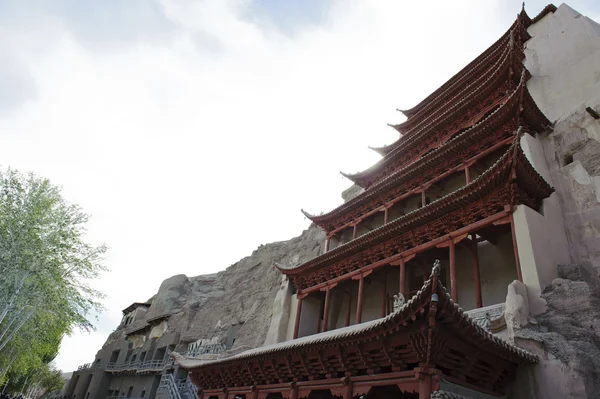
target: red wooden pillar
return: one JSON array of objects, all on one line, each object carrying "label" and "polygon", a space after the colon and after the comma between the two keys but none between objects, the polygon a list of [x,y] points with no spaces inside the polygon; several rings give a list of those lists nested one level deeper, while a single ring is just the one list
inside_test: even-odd
[{"label": "red wooden pillar", "polygon": [[353,397],[353,384],[351,381],[347,381],[345,388],[344,393],[343,399],[352,399]]},{"label": "red wooden pillar", "polygon": [[473,257],[474,271],[473,269],[475,285],[476,303],[476,307],[479,308],[483,307],[482,300],[481,282],[480,275],[480,268],[478,254],[478,247],[475,233],[471,235],[472,245],[471,249],[472,251]]},{"label": "red wooden pillar", "polygon": [[380,312],[381,317],[385,317],[387,313],[386,311],[387,299],[387,291],[386,274],[388,273],[384,273],[383,284],[381,295],[381,314]]},{"label": "red wooden pillar", "polygon": [[406,299],[406,286],[405,282],[406,278],[406,267],[405,260],[402,258],[400,261],[400,271],[399,276],[400,274],[399,283],[399,291]]},{"label": "red wooden pillar", "polygon": [[298,291],[297,296],[298,300],[296,314],[294,331],[293,338],[294,339],[298,338],[299,329],[301,312],[302,308],[302,303],[304,296],[300,293],[302,292]]},{"label": "red wooden pillar", "polygon": [[350,292],[346,295],[348,296],[346,313],[345,326],[349,326],[350,324],[351,309],[352,297],[351,293]]},{"label": "red wooden pillar", "polygon": [[364,276],[361,275],[359,280],[358,295],[357,303],[356,318],[356,323],[354,324],[359,324],[361,323],[362,311],[363,300],[364,282]]},{"label": "red wooden pillar", "polygon": [[290,383],[289,399],[297,399],[298,397],[298,390],[297,386],[295,382]]},{"label": "red wooden pillar", "polygon": [[329,307],[330,291],[331,291],[330,286],[327,286],[325,293],[324,313],[322,327],[321,331],[324,332],[328,331],[327,330],[328,320]]},{"label": "red wooden pillar", "polygon": [[352,239],[355,239],[357,234],[357,229],[358,223],[357,223],[353,225],[353,235]]},{"label": "red wooden pillar", "polygon": [[453,239],[450,239],[449,248],[450,276],[451,294],[453,301],[457,303],[458,301],[457,287],[456,276],[456,262],[455,245]]},{"label": "red wooden pillar", "polygon": [[465,165],[465,174],[466,184],[469,184],[470,182],[470,177],[469,166],[467,165]]},{"label": "red wooden pillar", "polygon": [[426,206],[426,197],[425,190],[424,188],[421,192],[421,195],[422,207]]},{"label": "red wooden pillar", "polygon": [[522,274],[519,256],[517,243],[515,229],[514,217],[512,212],[511,211],[510,217],[510,221],[512,238],[515,257],[515,261],[517,270],[517,277],[520,282],[523,282]]},{"label": "red wooden pillar", "polygon": [[388,223],[388,215],[389,211],[388,213],[389,208],[387,207],[385,207],[384,210],[384,225]]},{"label": "red wooden pillar", "polygon": [[420,366],[414,370],[419,382],[419,399],[430,399],[433,389],[433,374],[431,370],[427,367]]},{"label": "red wooden pillar", "polygon": [[330,248],[331,235],[327,235],[325,248],[325,252],[328,252]]}]

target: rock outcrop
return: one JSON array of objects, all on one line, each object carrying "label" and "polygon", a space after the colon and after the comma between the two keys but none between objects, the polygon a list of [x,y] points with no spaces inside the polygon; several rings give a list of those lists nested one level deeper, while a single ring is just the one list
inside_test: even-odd
[{"label": "rock outcrop", "polygon": [[[232,265],[225,270],[214,274],[191,277],[176,275],[165,280],[161,285],[156,295],[151,298],[152,305],[143,320],[137,320],[126,328],[117,330],[109,337],[105,346],[122,337],[125,333],[142,327],[150,322],[168,318],[168,322],[158,324],[164,331],[159,331],[161,336],[168,333],[179,334],[181,343],[188,343],[202,340],[224,344],[232,326],[236,325],[233,349],[244,347],[255,347],[279,340],[285,335],[288,322],[291,286],[274,267],[274,263],[283,264],[295,264],[302,263],[316,256],[323,250],[324,234],[321,229],[312,226],[299,236],[290,240],[262,245],[249,256]],[[175,350],[184,349],[183,344]]]},{"label": "rock outcrop", "polygon": [[[540,355],[540,364],[520,374],[516,386],[518,394],[513,398],[547,398],[551,397],[570,398],[595,398],[600,390],[600,286],[597,275],[590,266],[569,265],[558,267],[559,278],[555,279],[544,291],[542,297],[547,301],[547,311],[521,329],[515,331],[514,339],[517,344]],[[520,392],[519,386],[528,388],[528,392]]]}]

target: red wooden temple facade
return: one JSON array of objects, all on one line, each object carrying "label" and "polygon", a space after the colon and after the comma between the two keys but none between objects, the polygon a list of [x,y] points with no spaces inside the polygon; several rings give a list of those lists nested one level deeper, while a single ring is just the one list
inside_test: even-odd
[{"label": "red wooden temple facade", "polygon": [[[556,7],[549,6],[533,21],[523,10],[505,34],[465,68],[412,109],[403,111],[408,120],[393,127],[402,134],[394,144],[375,149],[383,158],[368,170],[346,176],[364,191],[337,208],[319,217],[304,213],[327,233],[325,253],[301,265],[278,267],[295,286],[294,328],[289,340],[212,362],[177,357],[205,398],[223,399],[310,398],[339,396],[348,399],[358,396],[428,398],[439,389],[441,379],[485,394],[503,396],[514,377],[519,364],[537,360],[533,356],[505,342],[475,324],[460,308],[479,308],[496,303],[506,292],[507,283],[522,277],[512,212],[520,204],[536,209],[554,191],[528,161],[519,143],[521,133],[539,134],[551,125],[527,91],[528,72],[523,65],[525,42],[530,38],[526,27]],[[393,296],[398,293],[409,300],[401,307],[393,308]],[[497,284],[482,284],[481,273],[488,273]],[[441,259],[440,266],[431,271],[435,259]]]}]

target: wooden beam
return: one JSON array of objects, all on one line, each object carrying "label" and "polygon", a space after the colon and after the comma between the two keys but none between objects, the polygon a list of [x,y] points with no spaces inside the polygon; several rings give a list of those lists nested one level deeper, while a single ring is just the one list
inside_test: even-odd
[{"label": "wooden beam", "polygon": [[310,293],[319,290],[329,284],[350,279],[356,280],[360,279],[362,275],[366,276],[371,273],[374,269],[400,261],[402,258],[406,259],[411,256],[429,249],[449,240],[451,238],[458,237],[466,233],[479,229],[500,219],[507,216],[507,211],[502,211],[472,224],[423,244],[417,246],[403,252],[370,264],[361,268],[319,284],[303,289],[302,292]]},{"label": "wooden beam", "polygon": [[[382,211],[386,206],[388,208],[404,199],[423,191],[421,187],[416,187],[395,198],[384,205],[376,208],[370,211],[365,214],[361,215],[359,219],[365,218],[373,214]],[[465,161],[466,164],[473,164],[478,160],[486,156],[500,148],[513,143],[515,137],[509,137],[471,158]],[[423,186],[428,187],[433,184],[440,181],[449,176],[463,169],[463,164],[461,163],[442,174],[425,183]],[[330,234],[335,234],[353,225],[358,221],[353,220],[328,232]]]},{"label": "wooden beam", "polygon": [[295,323],[293,338],[294,339],[298,338],[299,329],[300,323],[300,319],[302,307],[303,297],[302,298],[301,293],[299,290],[297,297],[298,301],[297,305]]},{"label": "wooden beam", "polygon": [[404,258],[401,258],[400,262],[400,268],[399,273],[400,271],[399,284],[399,291],[405,298],[406,296],[406,264]]},{"label": "wooden beam", "polygon": [[349,326],[350,325],[351,307],[352,301],[352,297],[351,293],[348,293],[347,307],[346,311],[345,326]]},{"label": "wooden beam", "polygon": [[510,220],[511,232],[513,244],[517,273],[517,277],[520,282],[523,282],[523,280],[520,262],[517,242],[516,237],[515,228],[514,217],[512,212],[510,215]]},{"label": "wooden beam", "polygon": [[450,266],[450,278],[451,292],[452,298],[455,303],[458,303],[457,285],[456,276],[456,256],[455,245],[453,241],[454,240],[450,240],[449,250]]},{"label": "wooden beam", "polygon": [[381,293],[381,306],[380,317],[385,317],[387,313],[386,304],[387,306],[387,290],[386,277],[387,273],[384,272],[384,276],[383,281],[382,280],[383,285]]},{"label": "wooden beam", "polygon": [[359,280],[358,294],[358,298],[356,314],[356,320],[355,324],[359,324],[361,323],[362,311],[363,300],[364,282],[364,278],[362,274]]},{"label": "wooden beam", "polygon": [[480,274],[480,270],[478,252],[478,245],[476,240],[472,239],[471,242],[471,248],[473,256],[473,260],[474,268],[473,273],[475,284],[476,306],[477,308],[481,308],[483,306],[482,301],[482,295]]},{"label": "wooden beam", "polygon": [[470,177],[469,166],[467,165],[465,165],[465,179],[467,186],[470,182]]},{"label": "wooden beam", "polygon": [[322,332],[326,332],[327,331],[328,323],[329,303],[330,299],[330,293],[332,286],[328,285],[326,290],[325,293],[324,314],[323,319]]}]

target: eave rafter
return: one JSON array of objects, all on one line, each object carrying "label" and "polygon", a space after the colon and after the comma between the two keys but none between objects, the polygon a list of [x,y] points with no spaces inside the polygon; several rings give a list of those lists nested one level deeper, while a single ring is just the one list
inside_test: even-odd
[{"label": "eave rafter", "polygon": [[399,168],[365,192],[327,213],[317,216],[303,213],[330,234],[335,233],[358,218],[364,218],[376,212],[383,211],[388,206],[411,194],[411,190],[418,190],[419,186],[428,185],[444,177],[450,169],[463,170],[465,162],[480,175],[482,172],[479,167],[472,165],[476,160],[483,157],[488,149],[493,149],[501,141],[510,136],[510,131],[514,132],[519,124],[526,126],[528,131],[534,134],[545,130],[550,123],[544,116],[536,105],[524,84],[525,81],[523,75],[520,84],[501,106],[479,123],[450,140],[444,146],[434,149],[416,162]]},{"label": "eave rafter", "polygon": [[[452,136],[459,133],[461,129],[466,129],[480,121],[481,113],[492,109],[503,102],[513,90],[517,86],[525,84],[529,76],[526,71],[525,76],[521,73],[526,70],[521,63],[509,57],[508,49],[502,61],[497,67],[494,73],[487,76],[459,100],[453,103],[431,118],[424,121],[419,130],[407,137],[403,137],[388,147],[389,151],[381,160],[371,167],[356,174],[346,176],[356,184],[368,189],[399,168],[410,164],[427,152],[446,143]],[[516,83],[509,79],[511,65],[518,71]],[[517,80],[520,75],[522,80]]]},{"label": "eave rafter", "polygon": [[[267,383],[277,387],[288,388],[290,383],[312,381],[330,381],[334,378],[366,379],[364,373],[375,378],[381,374],[390,373],[389,366],[408,368],[407,362],[428,360],[431,364],[441,370],[459,370],[455,374],[449,373],[448,377],[468,382],[472,380],[481,381],[482,388],[501,394],[514,376],[514,370],[520,363],[537,361],[536,357],[503,341],[482,329],[455,304],[436,277],[430,277],[416,294],[398,311],[384,318],[333,332],[320,334],[299,340],[284,342],[247,355],[241,354],[220,360],[195,364],[195,360],[173,355],[182,367],[189,370],[191,378],[204,392],[218,390],[234,392]],[[260,379],[260,384],[246,373],[230,373],[241,376],[245,375],[244,379],[228,380],[226,370],[275,370],[279,365],[290,364],[293,357],[312,359],[316,370],[312,374],[312,379],[307,377],[308,367],[298,368],[285,366],[290,373],[280,373],[278,381]],[[432,313],[431,299],[434,292],[437,296],[436,311]]]},{"label": "eave rafter", "polygon": [[517,40],[522,44],[530,38],[527,29],[531,24],[536,22],[549,13],[556,11],[556,7],[551,4],[544,8],[540,14],[533,19],[528,16],[524,9],[519,13],[516,19],[508,30],[500,38],[481,54],[436,90],[419,103],[410,109],[398,110],[410,119],[412,119],[423,113],[437,104],[450,93],[480,71],[489,61],[501,46],[508,41],[510,33],[513,32]]},{"label": "eave rafter", "polygon": [[[515,205],[522,203],[535,207],[545,198],[551,194],[553,190],[535,170],[522,153],[517,138],[514,143],[496,163],[480,176],[469,184],[448,195],[391,222],[379,228],[297,267],[288,269],[280,268],[282,272],[290,276],[298,289],[305,289],[335,278],[344,273],[351,273],[366,264],[390,257],[437,237],[442,236],[469,224],[503,210],[505,205]],[[515,172],[514,180],[511,176],[513,168]]]}]

